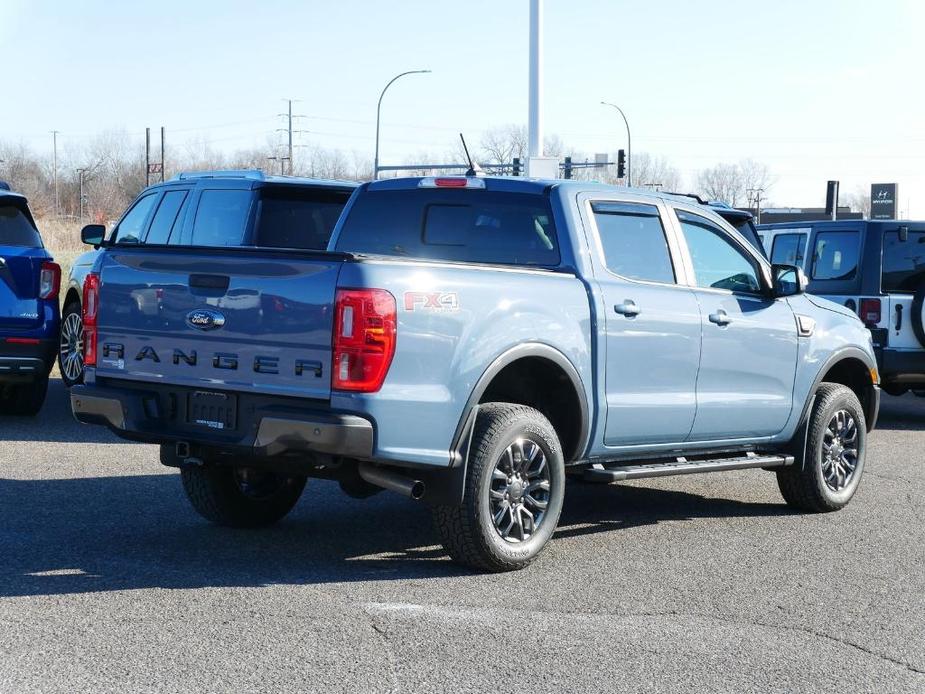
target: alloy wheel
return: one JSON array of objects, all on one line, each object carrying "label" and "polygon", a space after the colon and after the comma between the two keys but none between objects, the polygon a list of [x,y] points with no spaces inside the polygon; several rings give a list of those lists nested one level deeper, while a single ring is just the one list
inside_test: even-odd
[{"label": "alloy wheel", "polygon": [[70,313],[65,318],[61,325],[59,348],[59,355],[60,365],[66,379],[70,382],[77,382],[80,378],[84,369],[83,354],[83,329],[81,317],[76,313]]},{"label": "alloy wheel", "polygon": [[838,410],[831,418],[823,434],[822,451],[822,472],[825,483],[832,491],[839,492],[845,489],[852,481],[858,464],[858,452],[859,434],[857,422],[851,413],[846,410]]},{"label": "alloy wheel", "polygon": [[505,541],[513,543],[525,542],[537,532],[545,517],[550,497],[550,475],[545,454],[539,444],[527,438],[516,440],[504,450],[492,471],[489,493],[489,508],[495,529]]}]

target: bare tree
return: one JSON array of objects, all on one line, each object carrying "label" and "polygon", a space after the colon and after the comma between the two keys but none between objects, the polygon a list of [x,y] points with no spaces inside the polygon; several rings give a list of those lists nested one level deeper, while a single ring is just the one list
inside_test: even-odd
[{"label": "bare tree", "polygon": [[525,126],[520,126],[511,124],[486,131],[480,142],[481,148],[480,159],[486,163],[501,164],[510,164],[515,157],[525,161],[527,150],[527,135]]},{"label": "bare tree", "polygon": [[859,185],[853,193],[846,195],[846,202],[852,211],[861,212],[865,219],[870,219],[871,204],[870,189],[870,185]]},{"label": "bare tree", "polygon": [[765,195],[772,186],[774,181],[769,169],[766,165],[751,159],[746,159],[737,164],[720,163],[713,167],[703,170],[698,174],[697,181],[698,192],[709,199],[724,202],[732,206],[750,204],[750,197],[755,190],[761,189]]}]

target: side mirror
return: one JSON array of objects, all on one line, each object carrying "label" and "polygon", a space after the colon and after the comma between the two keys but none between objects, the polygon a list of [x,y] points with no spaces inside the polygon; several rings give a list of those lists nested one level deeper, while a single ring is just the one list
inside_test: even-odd
[{"label": "side mirror", "polygon": [[101,224],[90,224],[83,227],[80,234],[83,243],[97,247],[101,245],[105,237],[106,231],[106,227]]},{"label": "side mirror", "polygon": [[808,285],[808,280],[802,268],[794,265],[774,264],[772,267],[772,273],[774,280],[774,295],[777,297],[783,297],[797,295],[805,292]]}]

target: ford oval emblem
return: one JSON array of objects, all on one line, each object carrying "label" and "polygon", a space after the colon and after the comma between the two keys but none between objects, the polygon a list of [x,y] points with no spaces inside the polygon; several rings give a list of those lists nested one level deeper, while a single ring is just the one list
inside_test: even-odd
[{"label": "ford oval emblem", "polygon": [[225,323],[225,318],[223,314],[215,310],[209,309],[198,309],[188,313],[186,317],[186,321],[189,326],[200,330],[207,331],[221,328]]}]

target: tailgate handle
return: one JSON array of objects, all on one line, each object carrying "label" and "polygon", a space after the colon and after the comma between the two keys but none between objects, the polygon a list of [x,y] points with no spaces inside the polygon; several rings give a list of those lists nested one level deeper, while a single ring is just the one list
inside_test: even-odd
[{"label": "tailgate handle", "polygon": [[191,274],[189,278],[189,286],[202,289],[218,290],[225,291],[229,288],[230,279],[228,276],[220,275],[196,274]]}]

